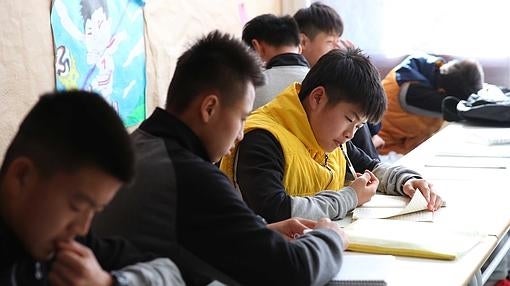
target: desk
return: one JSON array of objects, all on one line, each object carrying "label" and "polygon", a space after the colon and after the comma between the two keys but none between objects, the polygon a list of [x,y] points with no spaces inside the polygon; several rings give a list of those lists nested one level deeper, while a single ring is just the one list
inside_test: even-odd
[{"label": "desk", "polygon": [[[488,235],[468,253],[453,261],[448,261],[403,257],[397,257],[396,270],[389,281],[389,285],[467,285],[481,269],[481,283],[485,283],[510,247],[509,233],[510,223],[510,145],[489,145],[477,141],[474,134],[481,133],[485,136],[504,133],[510,135],[510,128],[488,127],[475,127],[453,123],[448,125],[428,140],[400,159],[397,163],[418,171],[429,181],[434,184],[434,189],[447,201],[447,206],[435,214],[435,223],[461,227]],[[450,167],[455,165],[460,166],[468,162],[469,168]]]}]

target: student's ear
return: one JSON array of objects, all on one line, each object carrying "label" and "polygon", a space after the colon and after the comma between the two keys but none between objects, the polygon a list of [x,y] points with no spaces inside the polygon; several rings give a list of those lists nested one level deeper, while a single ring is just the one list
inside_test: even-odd
[{"label": "student's ear", "polygon": [[268,53],[267,49],[267,45],[264,42],[254,39],[253,38],[252,43],[253,48],[255,51],[264,62],[266,61],[267,53]]},{"label": "student's ear", "polygon": [[27,190],[31,189],[36,183],[38,177],[38,173],[37,169],[32,160],[26,157],[18,157],[10,163],[4,176],[4,180],[6,188],[5,190],[8,195],[12,198],[21,196],[26,194]]},{"label": "student's ear", "polygon": [[219,99],[217,95],[212,93],[212,94],[205,95],[201,102],[200,108],[200,112],[201,118],[203,122],[208,123],[212,118],[215,114],[217,110],[219,107]]},{"label": "student's ear", "polygon": [[309,39],[304,33],[300,33],[300,49],[301,53],[306,50],[307,47],[309,43]]},{"label": "student's ear", "polygon": [[262,51],[263,48],[261,44],[258,40],[254,39],[252,39],[251,42],[253,48],[257,54],[261,55]]},{"label": "student's ear", "polygon": [[322,86],[318,86],[311,91],[310,94],[307,99],[309,105],[312,110],[316,110],[327,103],[327,98],[325,90],[326,89]]}]

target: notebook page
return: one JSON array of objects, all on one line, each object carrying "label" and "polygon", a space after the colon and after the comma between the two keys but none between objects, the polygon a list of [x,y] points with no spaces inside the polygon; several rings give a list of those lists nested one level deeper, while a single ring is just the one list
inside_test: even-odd
[{"label": "notebook page", "polygon": [[[372,202],[372,200],[368,202],[362,206],[357,208],[353,212],[353,219],[376,218],[388,218],[405,214],[407,214],[424,210],[427,208],[427,202],[426,200],[420,191],[416,191],[412,199],[408,201],[409,199],[404,197],[400,197],[400,199],[392,198],[397,196],[385,196],[389,200],[382,199],[380,196]],[[402,206],[403,201],[405,204],[405,200],[409,202]],[[430,218],[428,218],[424,221],[430,221]]]}]

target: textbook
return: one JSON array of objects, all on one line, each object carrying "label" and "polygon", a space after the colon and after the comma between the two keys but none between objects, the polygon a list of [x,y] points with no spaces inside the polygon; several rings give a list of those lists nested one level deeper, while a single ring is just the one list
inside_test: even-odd
[{"label": "textbook", "polygon": [[345,253],[340,271],[338,273],[327,285],[344,286],[383,286],[388,285],[388,278],[394,268],[395,257],[391,255],[377,255],[355,254]]},{"label": "textbook", "polygon": [[450,226],[436,224],[432,223],[416,222],[400,220],[376,219],[360,219],[345,227],[344,230],[347,233],[349,240],[348,250],[360,252],[428,258],[446,260],[453,260],[466,252],[472,248],[483,239],[486,235],[475,232],[455,229]]},{"label": "textbook", "polygon": [[384,195],[378,194],[374,195],[372,199],[361,206],[354,209],[352,216],[353,220],[371,218],[369,219],[387,218],[417,221],[426,221],[433,222],[433,212],[427,210],[427,201],[420,191],[416,191],[411,199],[405,196]]}]

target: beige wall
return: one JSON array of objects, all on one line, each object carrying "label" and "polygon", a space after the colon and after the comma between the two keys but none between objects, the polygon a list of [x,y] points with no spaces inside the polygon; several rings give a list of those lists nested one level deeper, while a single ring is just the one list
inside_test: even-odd
[{"label": "beige wall", "polygon": [[[164,105],[166,92],[178,57],[193,40],[207,32],[217,29],[234,34],[240,37],[243,24],[242,20],[246,20],[263,13],[280,13],[280,1],[264,0],[251,0],[247,1],[223,0],[202,1],[198,0],[172,0],[173,5],[168,5],[168,0],[151,0],[147,3],[145,11],[147,35],[148,71],[148,83],[147,92],[148,96],[147,103],[149,112],[157,106]],[[239,5],[243,5],[246,19],[241,19]]]},{"label": "beige wall", "polygon": [[[0,17],[0,154],[3,159],[5,150],[25,114],[35,102],[40,94],[54,88],[53,44],[50,23],[50,13],[51,1],[31,0],[18,1],[6,0],[2,5],[4,17]],[[166,92],[178,56],[192,40],[213,29],[219,29],[239,36],[243,22],[262,13],[272,13],[279,14],[281,10],[281,1],[263,0],[211,0],[207,1],[189,0],[148,0],[145,7],[147,62],[147,114],[151,113],[155,107],[164,104]],[[239,11],[239,5],[244,5],[244,18]]]}]

